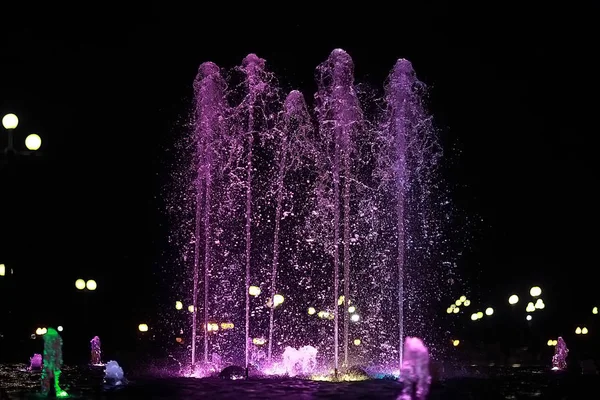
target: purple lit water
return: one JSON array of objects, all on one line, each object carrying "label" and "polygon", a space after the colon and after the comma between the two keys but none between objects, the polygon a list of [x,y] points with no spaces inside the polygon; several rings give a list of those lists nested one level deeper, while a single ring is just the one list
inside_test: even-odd
[{"label": "purple lit water", "polygon": [[[202,63],[194,84],[195,102],[191,146],[182,146],[182,152],[191,151],[193,169],[181,175],[169,210],[176,216],[178,233],[171,239],[181,255],[177,265],[191,267],[190,285],[178,285],[176,297],[186,304],[176,317],[169,319],[173,335],[192,337],[188,346],[193,364],[198,363],[198,349],[202,349],[204,365],[216,357],[224,364],[251,365],[249,345],[263,346],[270,364],[280,362],[286,347],[312,346],[318,350],[317,361],[322,368],[340,369],[340,350],[344,369],[354,365],[378,366],[388,371],[399,370],[402,361],[403,337],[407,334],[423,337],[435,349],[429,335],[435,322],[427,307],[439,297],[440,278],[446,274],[436,266],[452,256],[441,253],[443,224],[439,217],[446,200],[436,186],[436,164],[439,154],[432,123],[423,106],[423,86],[417,79],[409,62],[400,59],[390,74],[384,93],[379,97],[354,82],[353,60],[344,50],[336,49],[316,70],[318,88],[312,111],[298,90],[285,95],[264,60],[251,53],[240,66],[226,71],[211,63]],[[250,286],[260,287],[260,295],[250,296]],[[275,294],[283,296],[283,304],[274,304]],[[187,305],[192,305],[194,312],[187,312]],[[186,327],[186,313],[192,322]]]}]

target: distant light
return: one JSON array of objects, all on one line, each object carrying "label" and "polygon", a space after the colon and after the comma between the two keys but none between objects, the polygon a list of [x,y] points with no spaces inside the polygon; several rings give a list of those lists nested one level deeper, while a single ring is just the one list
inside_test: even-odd
[{"label": "distant light", "polygon": [[0,264],[0,276],[5,276],[6,272],[6,268],[5,264]]},{"label": "distant light", "polygon": [[558,344],[557,340],[553,340],[552,342],[552,346],[556,346]]},{"label": "distant light", "polygon": [[77,279],[75,283],[75,285],[78,290],[82,290],[85,289],[86,285],[85,281],[82,279]]},{"label": "distant light", "polygon": [[454,347],[456,347],[460,344],[460,340],[455,339],[452,343]]},{"label": "distant light", "polygon": [[345,300],[345,298],[343,295],[339,297],[338,300],[338,305],[343,305]]},{"label": "distant light", "polygon": [[580,334],[582,333],[582,329],[579,327],[577,327],[575,331],[576,334]]},{"label": "distant light", "polygon": [[260,295],[261,294],[261,290],[260,287],[256,286],[250,286],[248,290],[250,295],[255,297]]},{"label": "distant light", "polygon": [[477,313],[473,313],[471,316],[471,320],[475,321],[478,320],[478,316]]},{"label": "distant light", "polygon": [[348,312],[350,313],[354,313],[356,311],[356,307],[355,306],[351,306],[348,308]]},{"label": "distant light", "polygon": [[97,287],[97,284],[95,280],[88,280],[86,283],[86,288],[90,291],[95,291]]},{"label": "distant light", "polygon": [[63,327],[62,326],[58,326],[57,329],[58,332],[62,332],[63,331]]},{"label": "distant light", "polygon": [[468,301],[467,300],[466,296],[462,295],[464,296],[460,296],[459,300],[462,302]]},{"label": "distant light", "polygon": [[35,332],[37,336],[38,335],[40,336],[44,334],[43,332],[43,328],[37,328]]},{"label": "distant light", "polygon": [[553,340],[551,339],[547,341],[547,346],[553,346]]},{"label": "distant light", "polygon": [[221,329],[225,330],[229,329],[233,329],[234,328],[234,324],[230,322],[225,322],[220,324],[221,328]]},{"label": "distant light", "polygon": [[263,338],[253,338],[253,344],[260,346],[260,345],[264,345],[266,342],[267,341]]},{"label": "distant light", "polygon": [[530,289],[530,295],[533,297],[537,297],[541,295],[542,291],[540,287],[536,286],[535,286]]},{"label": "distant light", "polygon": [[280,294],[275,294],[273,297],[273,303],[274,307],[276,307],[284,302],[284,296]]},{"label": "distant light", "polygon": [[[592,313],[594,314],[598,314],[598,307],[593,307]],[[1,268],[1,264],[0,267]],[[1,276],[1,273],[0,274]],[[1,270],[0,271],[1,272]]]},{"label": "distant light", "polygon": [[516,294],[510,296],[508,301],[510,305],[514,305],[518,303],[519,302],[519,298]]},{"label": "distant light", "polygon": [[446,312],[449,314],[452,314],[453,312],[453,308],[449,308],[451,307],[447,308]]},{"label": "distant light", "polygon": [[360,320],[360,316],[357,314],[352,314],[351,319],[352,322],[358,322]]},{"label": "distant light", "polygon": [[18,117],[14,114],[13,113],[9,113],[4,116],[2,120],[2,124],[4,128],[8,130],[15,129],[18,125],[19,121]]},{"label": "distant light", "polygon": [[182,310],[183,308],[183,303],[180,301],[176,301],[175,306],[176,309],[178,310]]},{"label": "distant light", "polygon": [[219,325],[216,323],[208,323],[207,327],[207,331],[211,331],[216,332],[219,330]]},{"label": "distant light", "polygon": [[532,316],[531,315],[527,315],[526,318],[527,321],[531,321],[532,320]]},{"label": "distant light", "polygon": [[478,319],[484,318],[483,317],[483,312],[479,311],[481,312],[477,312],[477,315]]},{"label": "distant light", "polygon": [[191,313],[195,312],[194,311],[194,307],[195,306],[192,305],[188,306],[188,311]]},{"label": "distant light", "polygon": [[545,305],[542,299],[540,298],[539,297],[536,301],[535,305],[534,305],[536,309],[540,309],[540,310],[545,308]]},{"label": "distant light", "polygon": [[316,313],[316,309],[313,307],[309,307],[308,310],[308,314],[310,315],[314,315]]},{"label": "distant light", "polygon": [[361,344],[361,340],[359,339],[354,339],[353,343],[355,346],[359,346]]},{"label": "distant light", "polygon": [[488,316],[489,316],[493,315],[494,311],[493,308],[489,307],[485,310],[485,314]]},{"label": "distant light", "polygon": [[458,307],[456,307],[453,309],[453,313],[458,313],[460,312],[460,308]]},{"label": "distant light", "polygon": [[176,342],[181,344],[183,343],[183,339],[180,337],[176,337]]},{"label": "distant light", "polygon": [[148,325],[143,323],[138,326],[138,330],[141,332],[147,332],[149,328],[148,329]]},{"label": "distant light", "polygon": [[469,306],[471,303],[471,301],[467,299],[467,301],[466,299],[463,303],[464,306]]},{"label": "distant light", "polygon": [[530,313],[535,311],[535,306],[533,302],[529,302],[526,308],[526,312]]},{"label": "distant light", "polygon": [[27,149],[31,151],[35,151],[39,149],[41,147],[42,141],[40,136],[36,134],[31,134],[26,137],[25,141],[25,145]]},{"label": "distant light", "polygon": [[585,335],[588,334],[588,329],[587,327],[583,327],[581,331],[581,334]]},{"label": "distant light", "polygon": [[460,300],[456,300],[455,303],[456,306],[460,306],[462,303],[462,301]]}]

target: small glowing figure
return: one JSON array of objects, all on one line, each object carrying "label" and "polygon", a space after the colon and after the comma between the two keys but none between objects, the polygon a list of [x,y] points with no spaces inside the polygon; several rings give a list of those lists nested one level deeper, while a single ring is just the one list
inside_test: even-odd
[{"label": "small glowing figure", "polygon": [[90,341],[91,345],[91,364],[94,365],[100,365],[102,364],[101,357],[101,342],[98,336],[96,336]]},{"label": "small glowing figure", "polygon": [[558,337],[557,343],[555,347],[555,353],[552,358],[552,362],[553,370],[562,370],[566,369],[567,365],[566,359],[569,351],[563,338],[562,337]]},{"label": "small glowing figure", "polygon": [[47,333],[43,336],[44,344],[44,351],[42,372],[41,379],[41,387],[43,395],[48,396],[53,388],[56,396],[56,397],[61,398],[68,397],[68,393],[61,389],[59,385],[59,380],[61,373],[61,367],[63,362],[62,351],[62,338],[54,328],[48,328]]}]

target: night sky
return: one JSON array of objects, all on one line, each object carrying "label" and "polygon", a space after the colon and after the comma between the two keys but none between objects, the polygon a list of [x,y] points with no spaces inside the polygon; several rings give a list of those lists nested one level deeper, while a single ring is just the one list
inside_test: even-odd
[{"label": "night sky", "polygon": [[458,261],[464,287],[483,299],[506,296],[511,289],[525,291],[533,283],[539,283],[567,308],[579,303],[575,313],[588,313],[598,289],[592,276],[597,265],[596,252],[597,196],[594,181],[599,80],[590,10],[567,8],[515,9],[487,4],[485,9],[394,5],[384,9],[361,9],[346,3],[347,13],[282,3],[274,11],[257,7],[247,10],[194,9],[150,2],[136,9],[104,5],[104,9],[2,7],[0,66],[0,114],[15,112],[21,120],[15,136],[18,145],[30,131],[39,133],[44,143],[41,154],[3,165],[0,175],[0,263],[9,263],[31,291],[13,300],[30,304],[41,319],[52,303],[36,300],[49,294],[79,305],[72,286],[75,278],[95,278],[101,287],[94,300],[117,319],[136,322],[155,307],[152,297],[164,243],[166,221],[159,208],[160,189],[166,179],[164,150],[181,130],[191,103],[192,83],[200,62],[211,60],[224,67],[236,66],[250,51],[260,55],[288,88],[300,88],[309,99],[314,91],[313,70],[336,46],[345,49],[354,58],[357,81],[380,85],[398,57],[411,59],[419,78],[431,87],[430,105],[446,152],[445,176],[452,188],[455,206],[472,221],[469,246]]}]

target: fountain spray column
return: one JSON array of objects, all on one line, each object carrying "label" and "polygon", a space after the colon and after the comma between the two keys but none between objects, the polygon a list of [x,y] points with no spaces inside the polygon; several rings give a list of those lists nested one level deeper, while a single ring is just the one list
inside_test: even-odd
[{"label": "fountain spray column", "polygon": [[414,71],[410,62],[401,58],[395,65],[388,78],[388,84],[386,88],[386,99],[390,115],[389,126],[389,134],[394,144],[392,172],[395,178],[394,185],[394,193],[396,197],[396,219],[398,287],[399,339],[398,347],[399,355],[399,366],[402,370],[404,343],[404,285],[405,263],[405,217],[405,209],[408,171],[407,160],[407,144],[410,139],[411,129],[415,121],[411,121],[412,116],[411,109],[411,95],[416,79]]},{"label": "fountain spray column", "polygon": [[323,103],[319,121],[321,130],[330,131],[333,136],[333,163],[332,167],[333,185],[334,221],[334,250],[333,254],[334,274],[334,363],[336,371],[339,365],[339,271],[340,263],[339,256],[341,207],[343,207],[343,253],[344,301],[342,302],[344,323],[344,364],[348,365],[349,323],[348,306],[350,283],[350,183],[351,165],[350,160],[352,149],[352,134],[359,124],[362,118],[359,102],[353,87],[354,75],[354,67],[352,59],[344,50],[336,49],[330,55],[327,61],[319,67],[321,74],[327,79],[322,82],[320,89]]},{"label": "fountain spray column", "polygon": [[255,128],[255,119],[254,112],[259,94],[265,89],[266,85],[262,78],[265,65],[265,60],[260,58],[254,54],[250,54],[244,58],[242,65],[243,70],[246,75],[246,82],[248,89],[248,94],[245,100],[244,105],[248,113],[247,128],[245,134],[247,142],[246,165],[246,212],[245,233],[246,237],[245,250],[245,352],[245,366],[247,372],[249,363],[250,311],[250,297],[249,290],[251,282],[251,238],[252,208],[253,152]]},{"label": "fountain spray column", "polygon": [[[280,140],[278,144],[277,161],[277,176],[274,183],[276,195],[275,223],[273,245],[273,256],[271,278],[270,298],[273,299],[276,293],[280,250],[280,227],[282,216],[286,176],[289,172],[300,164],[302,158],[307,156],[308,139],[305,134],[312,129],[309,113],[303,95],[298,91],[292,90],[285,100],[283,114],[283,126],[280,132]],[[271,307],[269,311],[269,322],[268,361],[272,361],[272,349],[274,325],[274,313],[275,307]]]},{"label": "fountain spray column", "polygon": [[204,243],[203,256],[203,322],[204,344],[204,362],[208,363],[208,354],[209,282],[212,245],[211,235],[212,229],[211,223],[212,205],[212,172],[215,167],[215,141],[222,127],[226,107],[225,96],[225,83],[220,74],[219,67],[213,63],[207,62],[200,65],[194,84],[195,100],[195,134],[197,146],[198,163],[196,185],[196,215],[193,298],[192,331],[192,366],[196,361],[196,347],[198,299],[201,251],[201,237]]}]

